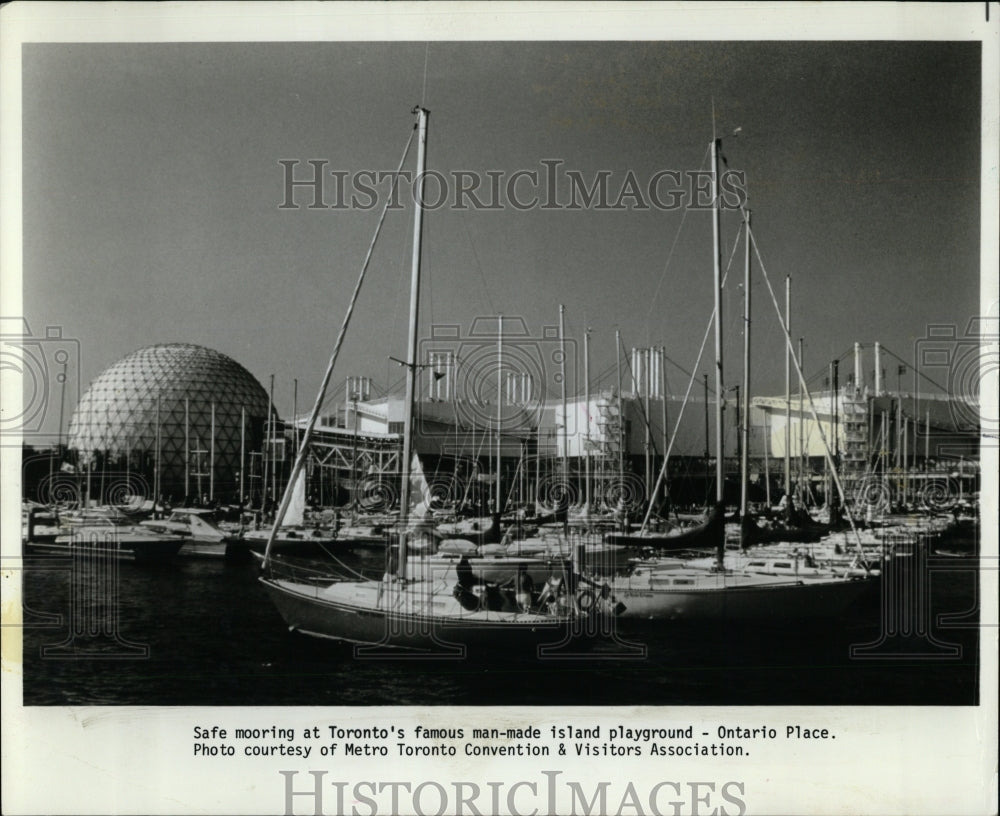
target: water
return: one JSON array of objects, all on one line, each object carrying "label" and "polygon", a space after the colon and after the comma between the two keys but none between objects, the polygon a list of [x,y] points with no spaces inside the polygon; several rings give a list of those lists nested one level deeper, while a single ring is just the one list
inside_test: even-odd
[{"label": "water", "polygon": [[[597,644],[583,660],[543,661],[517,653],[479,654],[468,660],[391,659],[375,661],[355,658],[353,647],[289,633],[257,580],[257,563],[184,560],[157,566],[118,563],[117,576],[98,563],[77,564],[77,580],[66,557],[32,557],[25,563],[24,704],[29,705],[652,705],[970,705],[978,703],[979,654],[976,563],[973,558],[932,557],[927,638],[891,638],[864,660],[851,659],[850,645],[877,642],[883,632],[878,606],[859,611],[852,620],[822,623],[790,621],[768,628],[735,625],[692,628],[665,623],[644,627],[640,637],[649,652],[644,660],[623,660]],[[69,639],[74,621],[98,622],[117,609],[117,638],[78,633],[65,648],[51,650]],[[109,607],[99,586],[118,586],[117,597]],[[355,565],[376,567],[382,556],[361,555]],[[62,615],[61,623],[46,622],[45,616]],[[959,550],[971,543],[959,540],[949,544]],[[942,614],[955,618],[948,628]]]}]

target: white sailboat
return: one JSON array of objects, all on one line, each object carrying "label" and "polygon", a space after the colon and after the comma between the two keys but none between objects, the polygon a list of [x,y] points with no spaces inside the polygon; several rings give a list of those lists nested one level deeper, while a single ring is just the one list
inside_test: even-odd
[{"label": "white sailboat", "polygon": [[316,527],[306,526],[306,497],[305,470],[301,469],[286,491],[289,498],[287,510],[283,516],[276,517],[273,525],[269,528],[246,531],[242,537],[246,546],[254,552],[261,553],[270,545],[274,551],[287,555],[292,554],[310,557],[324,554],[325,549],[338,544],[338,539],[332,532]]},{"label": "white sailboat", "polygon": [[[425,166],[428,111],[415,108],[418,162],[412,265],[404,429],[398,542],[387,549],[387,567],[382,580],[282,576],[271,560],[278,526],[292,499],[286,492],[265,550],[264,573],[260,579],[289,628],[308,635],[381,647],[428,650],[450,645],[486,644],[492,647],[505,640],[520,646],[563,642],[581,615],[575,602],[572,566],[562,561],[546,566],[545,583],[518,569],[510,589],[478,580],[467,558],[450,559],[439,566],[425,560],[425,567],[409,566],[409,501],[411,489],[412,419],[415,386],[423,204],[422,188]],[[293,480],[301,470],[307,448],[372,252],[368,251],[293,468]]]},{"label": "white sailboat", "polygon": [[609,583],[614,597],[620,603],[618,619],[626,626],[630,620],[682,620],[700,622],[727,620],[780,622],[796,618],[838,616],[878,585],[871,576],[838,575],[827,571],[816,574],[779,574],[726,567],[724,527],[721,522],[723,510],[723,435],[722,412],[723,377],[720,240],[720,205],[718,188],[719,140],[712,138],[713,241],[716,402],[715,410],[716,472],[715,504],[703,534],[715,538],[716,561],[713,569],[698,568],[675,559],[652,559],[635,563],[628,575],[614,577]]}]

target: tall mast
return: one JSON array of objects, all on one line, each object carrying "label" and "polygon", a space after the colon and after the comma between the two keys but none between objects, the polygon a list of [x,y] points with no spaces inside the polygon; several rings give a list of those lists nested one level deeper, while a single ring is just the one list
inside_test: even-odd
[{"label": "tall mast", "polygon": [[[713,216],[713,286],[715,305],[715,323],[716,401],[715,419],[716,451],[716,479],[715,512],[722,512],[724,501],[723,392],[722,301],[721,261],[720,250],[721,214],[718,177],[719,173],[719,140],[713,137],[712,152],[713,171],[712,182]],[[725,535],[720,529],[717,544],[717,567],[720,571],[724,569],[725,547]]]},{"label": "tall mast", "polygon": [[351,378],[351,390],[350,395],[352,402],[352,421],[353,425],[352,442],[351,471],[351,504],[352,516],[356,518],[358,510],[358,499],[359,495],[358,486],[357,459],[358,421],[358,382],[356,378]]},{"label": "tall mast", "polygon": [[832,379],[833,401],[834,423],[834,448],[833,452],[834,466],[839,472],[840,467],[839,452],[839,395],[840,391],[839,382],[839,360],[832,361]]},{"label": "tall mast", "polygon": [[[382,226],[389,203],[388,199],[384,207],[350,299],[347,310],[325,372],[288,478],[288,483],[294,485],[304,468],[312,435],[324,402],[331,378],[336,365],[346,332],[349,326],[365,276],[369,266],[375,244]],[[265,550],[264,563],[268,564],[276,533],[292,499],[293,490],[285,490],[271,529]],[[389,201],[395,188],[395,180],[401,172],[413,138],[411,134],[393,182]],[[426,111],[421,111],[421,123],[425,123]],[[421,156],[423,152],[423,141],[421,141]]]},{"label": "tall mast", "polygon": [[713,139],[712,148],[713,173],[712,177],[713,219],[713,285],[715,301],[715,351],[716,373],[715,379],[716,389],[715,431],[716,445],[716,504],[722,504],[724,500],[724,474],[723,470],[724,456],[723,429],[723,362],[722,329],[723,322],[721,290],[721,262],[720,249],[721,215],[719,196],[719,139]]},{"label": "tall mast", "polygon": [[665,354],[665,347],[661,346],[658,351],[659,357],[659,365],[658,363],[660,381],[661,413],[663,454],[663,468],[664,484],[663,489],[665,502],[669,485],[669,481],[667,467],[667,451],[669,446],[668,433],[668,413],[666,395]]},{"label": "tall mast", "polygon": [[210,462],[209,485],[209,497],[212,502],[215,498],[214,489],[215,457],[215,436],[216,432],[215,425],[215,404],[214,400],[211,404],[210,446]]},{"label": "tall mast", "polygon": [[269,463],[270,463],[273,470],[273,465],[270,461],[273,454],[273,446],[271,441],[274,424],[273,419],[273,402],[274,374],[270,374],[269,397],[267,416],[265,426],[266,431],[265,436],[263,463],[263,469],[261,491],[261,508],[262,516],[266,502],[266,497],[268,486]]},{"label": "tall mast", "polygon": [[743,441],[741,455],[741,491],[740,518],[746,516],[748,499],[748,473],[750,429],[750,379],[751,319],[751,285],[750,274],[751,268],[750,233],[751,215],[750,210],[745,210],[745,259],[744,282],[744,333],[743,356],[743,394],[744,406],[742,414],[742,437]]},{"label": "tall mast", "polygon": [[769,467],[769,449],[771,442],[771,436],[769,423],[770,411],[763,411],[764,425],[764,442],[763,446],[764,458],[765,486],[766,496],[766,505],[769,510],[772,506],[771,499],[771,489]]},{"label": "tall mast", "polygon": [[705,498],[707,502],[710,491],[710,477],[709,468],[711,456],[710,455],[710,419],[709,396],[708,374],[703,372],[704,414],[704,428],[705,432],[704,436],[705,446],[704,454],[705,466]]},{"label": "tall mast", "polygon": [[585,518],[589,519],[591,503],[590,443],[590,403],[589,380],[589,327],[584,334],[584,383],[585,391],[584,396],[585,402],[584,419],[586,423],[586,432],[584,444],[585,468]]},{"label": "tall mast", "polygon": [[[805,429],[804,416],[804,393],[801,381],[799,387],[799,415],[798,419],[799,435],[799,465],[798,469],[799,475],[799,489],[802,502],[805,503],[808,495],[806,477]],[[804,364],[803,349],[804,339],[800,336],[798,344],[798,367],[800,371],[804,371]]]},{"label": "tall mast", "polygon": [[502,513],[501,464],[502,403],[503,399],[502,385],[503,369],[503,319],[502,315],[498,315],[498,350],[497,373],[497,428],[496,451],[496,468],[495,513]]},{"label": "tall mast", "polygon": [[790,276],[786,276],[785,287],[785,325],[786,333],[785,356],[785,446],[784,473],[784,486],[786,506],[791,498],[791,469],[790,456],[791,434],[791,412],[790,408],[791,392],[790,356],[791,352],[790,313]]},{"label": "tall mast", "polygon": [[624,470],[624,419],[622,411],[623,404],[622,399],[621,345],[620,336],[620,330],[616,329],[616,356],[617,378],[618,440],[618,476],[619,488],[621,488]]},{"label": "tall mast", "polygon": [[644,452],[645,456],[644,465],[645,492],[649,499],[649,506],[652,506],[653,498],[651,491],[652,486],[650,453],[651,443],[650,412],[650,348],[641,349],[634,355],[637,361],[638,381],[636,386],[637,396],[643,398],[643,407],[645,431],[644,440]]},{"label": "tall mast", "polygon": [[[564,501],[568,501],[569,493],[568,437],[567,389],[564,326],[564,304],[559,305],[559,335],[560,345],[561,393],[563,430],[562,447],[563,469]],[[563,526],[565,532],[568,526],[568,521],[564,519]],[[568,512],[568,505],[565,510]]]},{"label": "tall mast", "polygon": [[240,517],[240,522],[242,525],[242,513],[244,505],[244,495],[245,484],[244,480],[245,462],[245,434],[246,426],[245,405],[241,409],[240,458],[239,495]]},{"label": "tall mast", "polygon": [[[410,480],[412,449],[412,420],[417,368],[416,359],[418,325],[422,227],[424,202],[423,195],[426,160],[427,127],[428,111],[422,108],[417,108],[418,146],[412,257],[409,326],[405,401],[404,434],[401,468],[400,519],[403,530],[407,521],[410,497]],[[401,540],[399,566],[399,575],[405,574],[405,532]]]},{"label": "tall mast", "polygon": [[185,453],[184,457],[185,467],[185,479],[184,483],[185,501],[189,501],[190,493],[190,438],[189,415],[189,398],[185,398]]},{"label": "tall mast", "polygon": [[154,482],[154,501],[153,505],[154,515],[158,512],[158,503],[160,498],[161,486],[160,480],[161,478],[160,466],[161,454],[161,434],[160,411],[161,399],[159,394],[157,397],[155,419],[156,419],[155,440],[156,448]]},{"label": "tall mast", "polygon": [[[297,417],[298,417],[297,406],[298,379],[294,377],[293,382],[293,407],[292,418],[293,440],[292,450],[297,452],[299,439]],[[291,476],[291,471],[289,471],[289,477],[288,486],[292,485]]]}]

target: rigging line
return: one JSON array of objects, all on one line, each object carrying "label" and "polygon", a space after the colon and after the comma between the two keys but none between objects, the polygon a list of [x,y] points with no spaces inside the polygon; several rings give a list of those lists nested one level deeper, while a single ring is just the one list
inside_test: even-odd
[{"label": "rigging line", "polygon": [[[913,363],[900,357],[889,349],[884,345],[881,345],[881,350],[887,353],[901,363],[914,369]],[[938,383],[922,371],[919,372],[921,378],[929,382],[939,388],[947,394],[949,390]]]},{"label": "rigging line", "polygon": [[[652,494],[656,495],[666,476],[669,461],[680,426],[698,370],[716,317],[716,311],[714,304],[712,309],[695,363],[689,376],[688,384],[674,426]],[[720,288],[724,288],[740,237],[738,232],[730,259],[720,281]],[[640,529],[640,533],[644,531],[648,524],[652,509],[651,502]],[[716,450],[716,456],[720,457],[722,452]],[[722,395],[717,395],[717,399],[722,399]],[[708,499],[706,492],[706,504]]]},{"label": "rigging line", "polygon": [[[681,221],[677,229],[666,260],[663,271],[658,282],[651,301],[650,308],[647,314],[647,338],[648,336],[648,324],[657,300],[659,291],[663,284],[687,216],[690,208],[685,207],[683,213]],[[711,148],[706,149],[700,164],[699,171],[703,169]]]},{"label": "rigging line", "polygon": [[[793,347],[790,335],[787,329],[756,241],[753,229],[748,226],[747,230],[766,285],[772,300],[781,329],[786,341],[786,345],[803,391],[808,399],[810,414],[818,429],[829,471],[835,483],[842,506],[846,507],[846,495],[830,451],[828,440],[818,417],[812,397],[807,386]],[[847,512],[846,515],[855,537],[860,561],[867,571],[868,567],[864,554],[862,543],[851,512]],[[745,207],[741,203],[740,208],[746,218]]]},{"label": "rigging line", "polygon": [[483,286],[484,292],[490,308],[490,314],[497,314],[498,312],[494,305],[474,243],[468,230],[467,225],[464,219],[460,219],[465,233],[470,245],[474,258]]},{"label": "rigging line", "polygon": [[[324,401],[325,396],[352,316],[379,236],[401,172],[411,147],[416,131],[414,126],[407,141],[396,173],[393,177],[390,194],[387,198],[379,218],[348,305],[338,336],[297,453],[296,458],[288,479],[288,485],[294,485],[303,468],[308,453],[310,440]],[[268,565],[276,534],[291,502],[293,490],[286,489],[279,506],[265,547],[264,566]]]},{"label": "rigging line", "polygon": [[[402,285],[406,277],[407,267],[407,257],[412,247],[412,243],[404,242],[401,248],[401,252],[397,284],[395,288],[396,294],[393,303],[394,306],[392,323],[395,335],[397,334],[399,309],[406,287]],[[390,365],[391,361],[388,357],[385,361],[385,371],[386,393],[390,393],[395,384],[391,385],[389,383],[391,367]]]}]

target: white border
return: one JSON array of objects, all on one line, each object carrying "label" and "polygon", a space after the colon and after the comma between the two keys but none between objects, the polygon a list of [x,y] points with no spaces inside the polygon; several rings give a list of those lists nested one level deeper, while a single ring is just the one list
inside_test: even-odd
[{"label": "white border", "polygon": [[[841,741],[806,747],[778,741],[740,762],[593,759],[573,762],[565,775],[583,781],[611,775],[633,780],[746,781],[745,800],[750,813],[995,813],[997,800],[997,629],[982,631],[982,704],[976,708],[781,708],[475,709],[346,709],[20,708],[20,631],[3,630],[3,813],[274,813],[283,807],[283,783],[270,762],[193,760],[190,751],[192,725],[413,725],[574,723],[581,726],[619,722],[674,727],[689,723],[758,725],[806,722],[840,733]],[[3,115],[0,119],[0,235],[0,297],[5,315],[21,313],[20,45],[25,42],[336,40],[535,40],[558,39],[979,40],[983,43],[982,270],[981,314],[997,314],[999,143],[998,129],[998,4],[990,6],[990,23],[985,22],[986,4],[816,3],[774,4],[565,3],[482,3],[317,4],[311,3],[14,4],[2,8],[0,89]],[[393,763],[392,779],[538,779],[539,761],[470,761]],[[4,450],[2,504],[3,553],[18,552],[18,461]],[[291,770],[330,769],[331,777],[350,781],[386,779],[385,765],[339,760],[335,765],[312,760],[284,765]],[[997,621],[997,528],[986,526],[983,550],[995,568],[983,571],[983,619]],[[998,519],[996,499],[997,448],[983,449],[984,519]],[[3,571],[3,623],[15,622],[20,613],[16,572]],[[13,410],[21,388],[3,388],[3,410]],[[996,370],[983,382],[982,397],[996,399]]]}]

